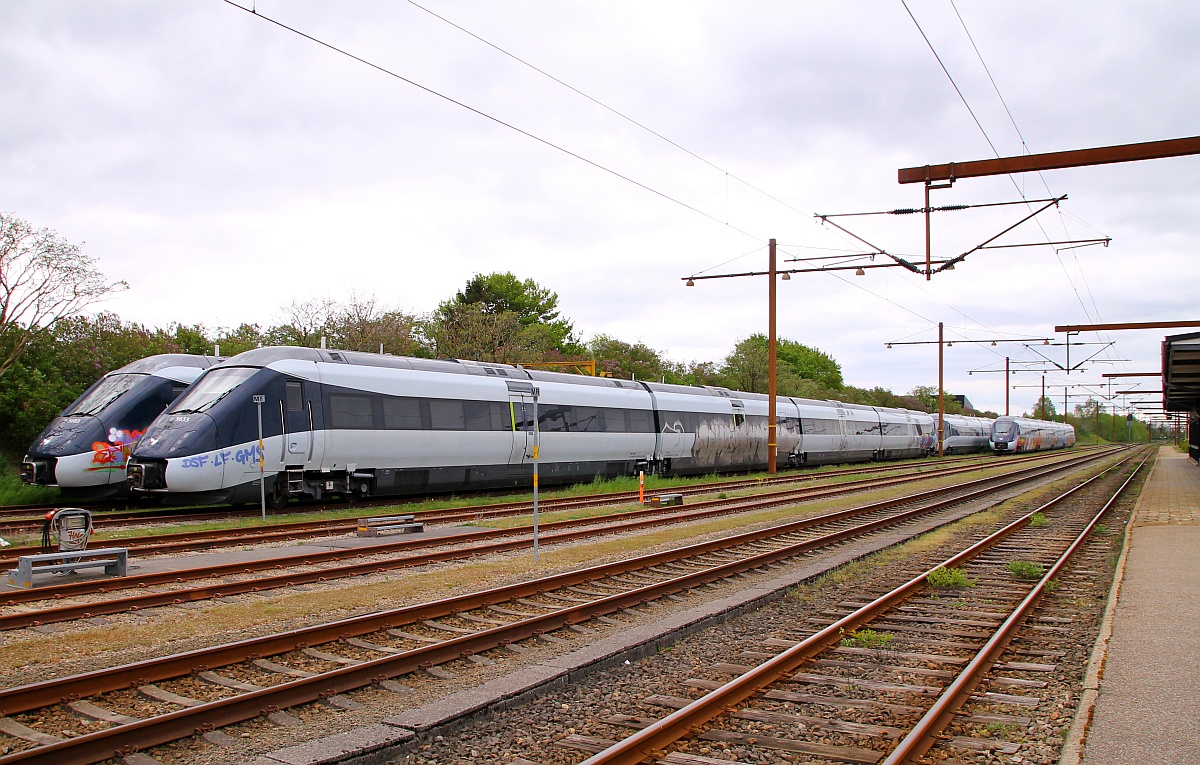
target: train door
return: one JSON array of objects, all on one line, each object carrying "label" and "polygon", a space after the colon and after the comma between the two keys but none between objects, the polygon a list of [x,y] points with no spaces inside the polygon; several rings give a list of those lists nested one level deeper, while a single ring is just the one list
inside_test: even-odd
[{"label": "train door", "polygon": [[284,385],[285,393],[283,404],[284,412],[286,453],[282,461],[287,465],[296,465],[307,461],[312,444],[312,435],[307,418],[303,390],[303,383],[298,380],[287,380]]},{"label": "train door", "polygon": [[323,431],[319,424],[320,410],[319,385],[311,382],[296,380],[286,380],[284,384],[284,398],[280,404],[284,421],[284,453],[281,461],[288,466],[303,466],[307,469],[319,469],[323,454]]},{"label": "train door", "polygon": [[845,409],[837,408],[836,410],[838,418],[839,432],[835,439],[836,447],[836,452],[844,454],[849,450],[850,439],[849,435],[853,426],[848,420],[848,414]]},{"label": "train door", "polygon": [[513,437],[509,461],[509,465],[520,465],[532,463],[533,449],[535,442],[535,417],[534,386],[529,383],[508,381],[510,417]]}]

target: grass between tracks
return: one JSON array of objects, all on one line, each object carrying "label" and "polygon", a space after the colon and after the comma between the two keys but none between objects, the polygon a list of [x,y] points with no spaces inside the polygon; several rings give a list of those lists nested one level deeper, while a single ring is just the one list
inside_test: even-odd
[{"label": "grass between tracks", "polygon": [[[324,511],[303,510],[301,505],[294,505],[295,512],[272,511],[265,522],[257,517],[172,522],[96,532],[92,542],[177,533],[249,528],[288,523],[345,520],[363,517],[396,514],[418,514],[506,502],[532,502],[532,493],[496,496],[448,496],[412,502],[398,502],[393,505],[352,506]],[[768,478],[766,472],[745,475],[709,475],[680,478],[674,477],[646,476],[645,492],[649,496],[700,483],[727,483]],[[601,493],[630,492],[638,490],[638,478],[622,477],[617,479],[599,480],[545,491],[540,494],[544,500]],[[861,470],[865,465],[857,464],[824,466],[796,473],[797,477],[820,476],[809,485],[824,485],[860,479],[864,476],[846,472]],[[620,511],[610,507],[598,507],[585,510],[567,511],[552,517],[549,513],[539,516],[550,520],[576,519]],[[531,516],[482,521],[467,525],[484,525],[490,527],[508,527],[532,524]],[[920,459],[886,463],[933,470],[941,465],[937,460]],[[16,543],[37,542],[37,534],[9,536],[9,541]],[[740,496],[754,489],[740,491],[728,490],[729,496]],[[714,487],[714,496],[723,490]],[[629,505],[624,511],[638,508]]]},{"label": "grass between tracks", "polygon": [[[117,615],[113,624],[48,635],[0,634],[0,675],[19,675],[22,682],[35,682],[62,674],[54,666],[60,657],[87,658],[111,652],[138,651],[138,659],[323,622],[447,597],[684,545],[704,538],[721,537],[763,526],[841,509],[1003,471],[1000,467],[920,482],[920,486],[907,485],[770,510],[736,515],[638,533],[543,547],[539,565],[534,568],[528,551],[500,554],[466,562],[441,564],[415,571],[402,570],[372,577],[368,583],[350,579],[329,582],[322,589],[304,592],[275,591],[234,603],[214,603],[203,608],[184,610],[165,608],[147,612],[133,620]],[[964,520],[831,573],[815,584],[797,589],[792,596],[803,597],[805,589],[851,579],[863,571],[943,544],[955,530],[966,526],[995,524],[1009,506],[1019,501],[1030,507],[1037,501],[1023,498]]]},{"label": "grass between tracks", "polygon": [[[951,541],[956,535],[980,527],[992,526],[988,533],[1015,519],[1019,515],[1043,504],[1059,493],[1078,484],[1077,475],[1065,477],[1034,491],[1017,496],[983,511],[840,567],[807,584],[792,589],[788,596],[804,602],[814,599],[829,587],[844,584],[882,567],[935,550]],[[1104,461],[1104,466],[1116,462],[1116,456]]]}]

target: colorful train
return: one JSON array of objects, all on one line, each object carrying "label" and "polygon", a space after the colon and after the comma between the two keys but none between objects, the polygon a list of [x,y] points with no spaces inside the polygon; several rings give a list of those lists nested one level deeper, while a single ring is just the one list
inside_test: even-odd
[{"label": "colorful train", "polygon": [[221,360],[211,357],[182,354],[161,354],[139,360],[106,374],[54,419],[30,447],[22,463],[21,478],[26,484],[57,485],[66,501],[98,499],[126,494],[128,489],[126,477],[127,460],[134,445],[148,426],[193,382],[207,369]]}]

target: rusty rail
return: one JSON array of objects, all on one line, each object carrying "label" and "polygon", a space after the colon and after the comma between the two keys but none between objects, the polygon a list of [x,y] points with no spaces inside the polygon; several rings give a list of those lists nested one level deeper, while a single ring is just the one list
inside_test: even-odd
[{"label": "rusty rail", "polygon": [[[249,542],[284,541],[333,533],[344,533],[356,530],[357,514],[354,518],[291,522],[249,527],[119,538],[121,545],[143,553],[157,554],[243,545]],[[842,470],[800,475],[793,474],[771,478],[714,482],[672,488],[671,491],[688,495],[809,482],[865,473],[890,473],[907,469],[914,475],[950,468],[941,462],[921,465],[888,465],[873,469]],[[530,501],[514,501],[412,513],[416,521],[429,524],[512,516],[530,512],[532,506]],[[638,497],[637,490],[543,499],[540,504],[543,511],[549,511],[632,502]],[[0,552],[0,567],[15,562],[18,555],[39,552],[40,545],[13,545]],[[96,526],[123,524],[123,519],[97,519]],[[962,461],[977,465],[990,461],[976,458]],[[183,516],[178,520],[196,520],[200,516]],[[1047,455],[1040,453],[1027,459]],[[34,519],[39,526],[41,519]]]},{"label": "rusty rail", "polygon": [[[932,510],[980,497],[997,490],[994,486],[949,499],[780,548],[567,608],[308,678],[109,729],[0,758],[0,763],[91,763],[135,747],[146,747],[190,735],[197,730],[244,720],[271,710],[314,700],[516,641],[695,587],[918,516]],[[468,595],[166,657],[7,690],[0,692],[0,713],[13,714],[71,699],[236,663],[405,624],[452,615],[520,597],[528,597],[560,587],[571,586],[730,547],[781,533],[778,528],[745,533],[734,539],[717,540]]]},{"label": "rusty rail", "polygon": [[[186,577],[206,578],[342,560],[353,557],[471,542],[486,542],[477,545],[305,572],[292,572],[279,575],[102,601],[0,615],[0,631],[247,593],[363,575],[517,549],[528,546],[526,526],[510,529],[479,531],[433,541],[417,539],[245,563],[69,584],[0,594],[0,605],[5,605],[184,581]],[[865,481],[854,481],[827,487],[776,492],[745,501],[715,500],[695,504],[686,512],[663,517],[661,509],[647,509],[620,514],[621,522],[595,527],[602,519],[578,519],[543,524],[543,543],[572,541],[587,537],[640,530],[675,523],[690,522],[730,513],[764,509],[777,505],[832,496],[860,489]],[[794,523],[825,522],[921,500],[944,493],[1067,465],[1080,464],[1103,456],[1099,453],[1044,463],[1002,475],[983,478],[946,489],[936,489]],[[920,474],[920,478],[942,476],[974,470],[972,466]],[[912,478],[900,477],[866,482],[872,488],[907,482]]]},{"label": "rusty rail", "polygon": [[881,765],[902,765],[923,756],[937,741],[936,736],[948,726],[954,714],[968,698],[1001,654],[1044,592],[1046,584],[1057,576],[1106,513],[1132,482],[1149,459],[1148,454],[1087,525],[988,641],[963,669],[908,734],[887,757]]},{"label": "rusty rail", "polygon": [[789,649],[671,714],[584,761],[581,765],[637,765],[681,738],[799,668],[803,664],[839,641],[844,633],[852,632],[926,587],[926,576],[938,568],[954,568],[1027,526],[1032,516],[1061,502],[1132,458],[1126,457],[978,542],[888,593],[834,622]]},{"label": "rusty rail", "polygon": [[[733,490],[748,487],[817,481],[829,478],[866,473],[878,474],[917,468],[936,468],[945,464],[983,463],[994,459],[976,454],[919,463],[908,461],[898,464],[876,465],[863,468],[844,468],[838,466],[833,470],[802,472],[797,471],[771,478],[733,479],[672,487],[671,491],[691,494]],[[219,519],[258,518],[258,511],[241,511],[232,509],[204,512],[164,508],[153,508],[95,516],[94,524],[97,528],[163,520],[189,521]],[[350,529],[354,519],[290,522],[222,531],[195,532],[122,539],[123,544],[134,546],[144,541],[148,544],[155,540],[219,538],[222,533],[254,533],[268,528],[283,532],[318,527],[322,525],[343,524]],[[460,507],[418,514],[421,521],[429,523],[483,516],[508,515],[531,507],[530,501],[522,500]],[[573,497],[542,498],[541,505],[546,508],[575,507],[581,505],[628,501],[637,496],[636,491],[602,493]],[[0,507],[0,530],[40,528],[43,521],[41,514],[19,517],[15,520],[6,520],[10,508]],[[420,498],[396,496],[356,503],[356,507],[388,506]],[[328,505],[296,505],[291,511],[317,511]],[[21,511],[54,509],[40,506],[12,506]],[[5,554],[9,554],[22,548],[6,548]]]}]

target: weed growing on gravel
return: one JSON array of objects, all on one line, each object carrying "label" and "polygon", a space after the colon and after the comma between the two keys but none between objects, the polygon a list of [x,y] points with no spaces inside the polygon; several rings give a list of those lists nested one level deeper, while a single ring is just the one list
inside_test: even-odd
[{"label": "weed growing on gravel", "polygon": [[984,726],[984,730],[988,733],[994,735],[1002,735],[1007,733],[1011,727],[1006,723],[992,722],[994,723],[988,723]]},{"label": "weed growing on gravel", "polygon": [[1115,568],[1120,558],[1124,545],[1126,529],[1122,526],[1112,540],[1112,548],[1106,560],[1108,568]]},{"label": "weed growing on gravel", "polygon": [[1042,512],[1036,512],[1031,516],[1029,524],[1030,527],[1042,527],[1049,526],[1051,522]]},{"label": "weed growing on gravel", "polygon": [[1099,524],[1094,527],[1094,531],[1096,535],[1105,536],[1109,534],[1109,527],[1105,524]]},{"label": "weed growing on gravel", "polygon": [[1059,581],[1056,579],[1050,579],[1045,583],[1044,590],[1047,592],[1053,592],[1057,589],[1059,585]]},{"label": "weed growing on gravel", "polygon": [[940,567],[927,574],[926,580],[929,585],[937,589],[963,589],[975,586],[975,582],[969,578],[962,569]]},{"label": "weed growing on gravel", "polygon": [[847,634],[841,640],[841,645],[847,647],[854,647],[870,649],[886,649],[895,637],[891,633],[877,632],[868,628],[864,628]]},{"label": "weed growing on gravel", "polygon": [[1027,561],[1010,561],[1007,565],[1008,570],[1015,578],[1028,580],[1039,579],[1046,573],[1044,567],[1039,563]]}]

